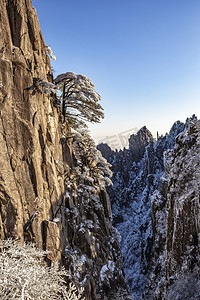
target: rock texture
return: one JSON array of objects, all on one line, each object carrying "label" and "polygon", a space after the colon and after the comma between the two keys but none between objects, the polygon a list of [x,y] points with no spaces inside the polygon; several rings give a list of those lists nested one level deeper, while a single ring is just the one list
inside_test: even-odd
[{"label": "rock texture", "polygon": [[[34,84],[34,78],[40,78],[47,81],[52,77],[50,62],[46,52],[46,47],[40,31],[38,19],[35,11],[31,5],[31,1],[22,1],[1,1],[0,6],[0,11],[1,15],[0,22],[1,49],[0,66],[1,96],[0,100],[4,105],[1,110],[0,131],[0,174],[1,200],[4,204],[1,214],[2,221],[1,232],[1,238],[12,236],[18,236],[23,240],[24,235],[29,235],[30,239],[34,238],[40,248],[43,244],[41,222],[45,219],[52,219],[56,206],[61,203],[62,194],[64,193],[64,178],[59,183],[55,161],[58,158],[62,159],[62,147],[59,143],[59,137],[61,134],[61,129],[56,111],[52,106],[50,96],[41,93]],[[25,228],[31,217],[38,208],[40,213],[29,228]]]},{"label": "rock texture", "polygon": [[[77,159],[82,160],[82,166],[86,165],[92,177],[91,165],[85,155],[78,156],[72,145],[73,139],[68,123],[61,122],[60,110],[55,104],[55,99],[50,91],[41,85],[53,82],[50,63],[45,43],[41,33],[37,16],[30,0],[1,0],[0,5],[0,145],[0,239],[5,239],[9,237],[17,237],[22,241],[30,241],[35,242],[37,246],[52,251],[48,256],[49,261],[61,261],[68,269],[74,282],[85,287],[85,299],[103,299],[112,292],[115,300],[115,291],[120,290],[127,295],[127,289],[123,274],[121,256],[116,238],[112,228],[110,203],[104,187],[98,183],[94,186],[92,182],[81,188],[87,195],[80,195],[81,181],[76,171]],[[83,143],[83,148],[87,149],[87,145]]]},{"label": "rock texture", "polygon": [[154,252],[152,258],[151,267],[148,274],[146,289],[143,295],[145,299],[165,299],[169,300],[174,299],[199,299],[200,295],[199,290],[200,285],[199,274],[199,226],[200,214],[199,203],[200,165],[199,161],[200,157],[199,137],[200,129],[200,124],[196,117],[192,115],[192,118],[186,120],[185,130],[177,136],[174,149],[165,152],[165,173],[162,179],[162,183],[159,191],[155,191],[152,197],[152,224],[154,240],[153,245]]},{"label": "rock texture", "polygon": [[[199,280],[200,260],[200,239],[199,235],[200,231],[200,151],[200,122],[194,118],[189,120],[188,129],[176,138],[176,144],[174,149],[171,154],[169,177],[166,211],[167,211],[167,227],[166,250],[166,274],[167,288],[173,284],[175,287],[175,282],[179,280],[185,280],[180,276],[188,277],[185,281],[189,282],[189,277],[194,277]],[[199,290],[199,284],[197,284],[195,289],[194,285],[188,288],[187,299],[199,299],[200,295]],[[186,299],[186,292],[183,288],[182,293],[180,290],[176,299]],[[172,300],[172,289],[171,291],[171,298]]]},{"label": "rock texture", "polygon": [[137,161],[141,160],[143,156],[145,151],[145,147],[149,144],[150,141],[153,141],[153,137],[150,131],[144,125],[134,136],[134,134],[130,136],[129,141],[129,148],[133,154],[134,156],[134,160]]}]

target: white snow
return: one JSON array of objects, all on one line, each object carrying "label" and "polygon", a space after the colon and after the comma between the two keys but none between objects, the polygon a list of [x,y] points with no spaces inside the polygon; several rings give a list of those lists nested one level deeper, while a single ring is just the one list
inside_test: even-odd
[{"label": "white snow", "polygon": [[115,263],[113,261],[109,260],[108,259],[108,263],[104,265],[101,269],[100,274],[100,278],[102,282],[108,277],[109,278],[111,278],[113,275],[113,273],[115,269]]}]

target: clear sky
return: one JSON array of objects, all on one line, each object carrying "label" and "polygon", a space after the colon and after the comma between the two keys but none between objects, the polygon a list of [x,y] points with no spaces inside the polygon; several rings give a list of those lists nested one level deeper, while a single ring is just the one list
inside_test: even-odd
[{"label": "clear sky", "polygon": [[88,76],[94,83],[97,91],[102,97],[102,103],[105,113],[105,119],[99,124],[90,125],[91,135],[97,142],[104,138],[114,135],[119,137],[120,133],[125,131],[130,132],[140,128],[145,125],[155,135],[157,131],[161,134],[165,134],[176,120],[184,121],[194,113],[200,118],[200,0],[194,0],[83,0],[70,1],[62,0],[58,1],[52,0],[32,0],[33,5],[36,9],[38,14],[41,28],[46,44],[50,45],[57,58],[52,64],[56,75],[70,71]]}]

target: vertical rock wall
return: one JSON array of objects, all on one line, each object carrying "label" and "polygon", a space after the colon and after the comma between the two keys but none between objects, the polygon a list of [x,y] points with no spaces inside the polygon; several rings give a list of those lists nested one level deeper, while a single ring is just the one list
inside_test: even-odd
[{"label": "vertical rock wall", "polygon": [[194,119],[189,122],[188,129],[177,137],[175,147],[171,157],[169,176],[169,182],[167,198],[167,205],[166,209],[167,213],[167,225],[166,258],[166,279],[169,286],[182,275],[191,273],[199,274],[200,262],[200,188],[200,122]]},{"label": "vertical rock wall", "polygon": [[176,137],[176,141],[174,149],[165,152],[165,175],[162,179],[161,189],[153,194],[152,201],[152,225],[154,238],[153,245],[153,253],[152,262],[144,295],[144,299],[155,299],[159,300],[164,299],[168,300],[179,299],[185,299],[190,300],[199,299],[200,295],[199,291],[200,285],[199,271],[200,267],[200,243],[199,236],[200,228],[199,229],[200,216],[200,123],[194,115],[191,119],[187,119],[186,123],[185,130]]},{"label": "vertical rock wall", "polygon": [[[21,1],[0,1],[0,46],[1,50],[0,61],[0,80],[1,84],[0,93],[1,111],[0,124],[0,199],[4,203],[1,209],[1,238],[12,236],[18,236],[23,240],[24,236],[29,235],[34,238],[38,246],[42,247],[42,234],[41,221],[45,219],[52,220],[56,207],[61,202],[64,191],[64,178],[58,179],[55,159],[62,159],[62,145],[58,143],[61,130],[56,109],[51,104],[50,95],[42,93],[34,83],[36,79],[52,80],[50,61],[46,53],[46,47],[41,33],[37,16],[34,8],[32,8],[31,1],[19,0]],[[38,208],[39,214],[28,228],[24,227]]]}]

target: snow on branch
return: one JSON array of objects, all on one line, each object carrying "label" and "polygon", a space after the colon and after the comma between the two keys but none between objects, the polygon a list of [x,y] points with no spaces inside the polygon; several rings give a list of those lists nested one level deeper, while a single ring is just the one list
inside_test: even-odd
[{"label": "snow on branch", "polygon": [[83,292],[83,289],[77,290],[74,284],[71,283],[67,284],[66,280],[70,276],[64,268],[60,268],[57,264],[52,265],[50,268],[45,264],[44,259],[47,252],[36,248],[33,244],[26,244],[22,245],[18,241],[9,239],[1,242],[0,245],[1,250],[0,255],[0,298],[3,299],[56,299],[77,300],[82,299],[81,296]]},{"label": "snow on branch", "polygon": [[[79,173],[80,177],[91,183],[91,178],[100,184],[100,187],[104,188],[107,185],[112,185],[112,181],[111,181],[110,177],[112,177],[111,164],[103,157],[101,153],[96,147],[94,140],[91,138],[88,129],[83,129],[72,130],[72,134],[74,138],[73,144],[73,148],[78,164],[78,169],[82,170]],[[86,165],[83,169],[82,158],[87,158],[87,164],[88,168],[86,170]],[[75,171],[78,173],[78,170]]]},{"label": "snow on branch", "polygon": [[57,90],[56,86],[52,83],[48,82],[43,79],[39,78],[34,78],[34,83],[43,94],[51,94],[49,93],[57,94]]},{"label": "snow on branch", "polygon": [[104,116],[103,109],[99,102],[101,100],[101,96],[95,91],[95,87],[91,80],[86,76],[78,74],[71,72],[66,72],[66,73],[58,75],[54,82],[56,86],[60,89],[61,93],[62,111],[63,117],[72,115],[75,118],[83,120],[92,122],[99,123]]},{"label": "snow on branch", "polygon": [[51,59],[52,58],[55,62],[56,59],[56,57],[57,56],[53,55],[53,52],[50,46],[46,46],[46,49],[47,53]]}]

